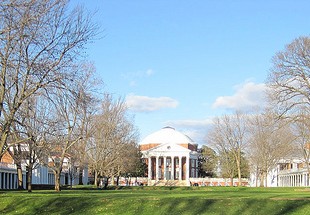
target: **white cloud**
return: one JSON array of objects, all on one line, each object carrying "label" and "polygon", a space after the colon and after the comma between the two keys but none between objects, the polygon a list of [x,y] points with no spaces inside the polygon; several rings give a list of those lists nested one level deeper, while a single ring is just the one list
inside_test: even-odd
[{"label": "white cloud", "polygon": [[141,71],[133,72],[123,73],[122,76],[125,80],[129,81],[129,85],[132,86],[132,87],[137,85],[138,80],[152,76],[154,74],[154,70],[150,69],[145,70],[147,71]]},{"label": "white cloud", "polygon": [[173,120],[167,121],[166,120],[165,125],[171,126],[175,128],[183,133],[187,135],[194,141],[198,144],[200,145],[205,144],[205,138],[209,127],[212,123],[212,119],[208,119],[196,120],[188,119],[190,120]]},{"label": "white cloud", "polygon": [[256,84],[252,82],[246,82],[246,83],[236,86],[236,91],[234,95],[230,96],[224,96],[218,97],[211,107],[216,108],[224,108],[238,110],[250,110],[254,108],[260,107],[264,107],[266,104],[265,92],[267,88],[266,84],[260,83],[261,84]]},{"label": "white cloud", "polygon": [[175,120],[167,121],[166,123],[167,125],[171,125],[172,127],[176,126],[174,127],[191,128],[197,128],[206,127],[211,124],[212,124],[212,120],[208,119],[205,119],[201,120]]},{"label": "white cloud", "polygon": [[136,112],[150,112],[155,111],[166,108],[175,108],[179,105],[178,101],[169,97],[154,97],[142,96],[130,94],[126,98],[126,103],[128,107],[132,110]]},{"label": "white cloud", "polygon": [[154,71],[152,69],[148,69],[145,73],[146,76],[150,76],[154,74]]}]

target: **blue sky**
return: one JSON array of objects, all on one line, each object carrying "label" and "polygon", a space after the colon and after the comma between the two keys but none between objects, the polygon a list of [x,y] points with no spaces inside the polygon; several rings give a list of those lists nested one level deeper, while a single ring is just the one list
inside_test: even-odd
[{"label": "blue sky", "polygon": [[95,11],[93,18],[101,27],[101,34],[102,38],[89,45],[87,50],[88,60],[94,62],[98,74],[105,83],[105,90],[117,96],[123,97],[130,108],[130,112],[135,116],[135,124],[139,130],[141,139],[151,133],[169,125],[188,135],[199,144],[204,144],[206,129],[213,117],[227,114],[236,109],[248,109],[257,105],[262,106],[264,85],[270,69],[272,57],[294,39],[300,36],[308,36],[310,29],[310,1],[304,0],[245,1],[237,0],[226,1],[216,0],[83,0],[71,0],[72,4],[81,4],[90,11]]}]

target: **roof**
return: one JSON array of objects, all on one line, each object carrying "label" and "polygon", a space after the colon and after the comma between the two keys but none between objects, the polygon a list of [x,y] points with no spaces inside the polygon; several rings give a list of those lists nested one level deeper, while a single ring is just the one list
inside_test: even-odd
[{"label": "roof", "polygon": [[155,143],[162,144],[166,143],[185,144],[194,144],[194,142],[191,138],[184,134],[178,131],[171,127],[167,126],[158,131],[155,132],[149,135],[140,142],[140,145],[147,144]]}]

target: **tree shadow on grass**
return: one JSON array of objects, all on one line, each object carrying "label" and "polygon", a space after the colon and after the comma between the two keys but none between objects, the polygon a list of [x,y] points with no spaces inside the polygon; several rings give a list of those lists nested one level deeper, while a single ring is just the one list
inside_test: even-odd
[{"label": "tree shadow on grass", "polygon": [[34,197],[36,198],[30,197],[26,197],[24,198],[15,199],[12,203],[7,205],[4,209],[0,211],[0,214],[74,214],[72,213],[79,214],[84,214],[92,208],[98,202],[91,203],[93,202],[90,198],[74,197],[52,197],[41,199],[45,197]]},{"label": "tree shadow on grass", "polygon": [[191,195],[187,192],[174,192],[172,193],[168,190],[144,193],[142,190],[137,192],[110,191],[102,195],[101,192],[69,192],[69,191],[57,193],[44,191],[38,193],[34,192],[30,194],[21,193],[25,195],[9,195],[1,196],[0,203],[3,207],[0,206],[0,214],[140,214],[172,214],[180,214],[184,215],[191,214],[264,214],[276,215],[296,213],[305,214],[310,210],[310,198],[291,199],[279,198],[245,198],[241,197],[215,198],[211,198],[207,195]]},{"label": "tree shadow on grass", "polygon": [[305,214],[310,211],[309,200],[283,200],[275,202],[274,200],[266,199],[246,199],[242,198],[236,199],[207,199],[199,198],[201,199],[189,198],[170,198],[166,199],[159,199],[153,203],[151,208],[149,201],[141,198],[141,204],[134,206],[137,208],[128,208],[127,212],[128,210],[133,212],[127,214],[167,214],[171,215],[176,214],[180,214],[184,215],[191,214],[195,215],[198,214],[234,214],[238,215],[243,214],[247,214],[251,215],[254,214],[261,215],[269,214],[271,215],[290,214],[294,213]]}]

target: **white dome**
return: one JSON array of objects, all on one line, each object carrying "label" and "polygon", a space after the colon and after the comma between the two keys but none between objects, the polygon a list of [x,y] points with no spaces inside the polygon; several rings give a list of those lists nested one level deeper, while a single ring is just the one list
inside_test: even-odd
[{"label": "white dome", "polygon": [[186,144],[191,143],[189,144],[194,144],[194,142],[191,138],[186,135],[185,135],[171,127],[165,127],[160,130],[149,135],[140,142],[140,145],[147,144],[152,144],[159,143],[157,144],[169,143],[182,144]]}]

